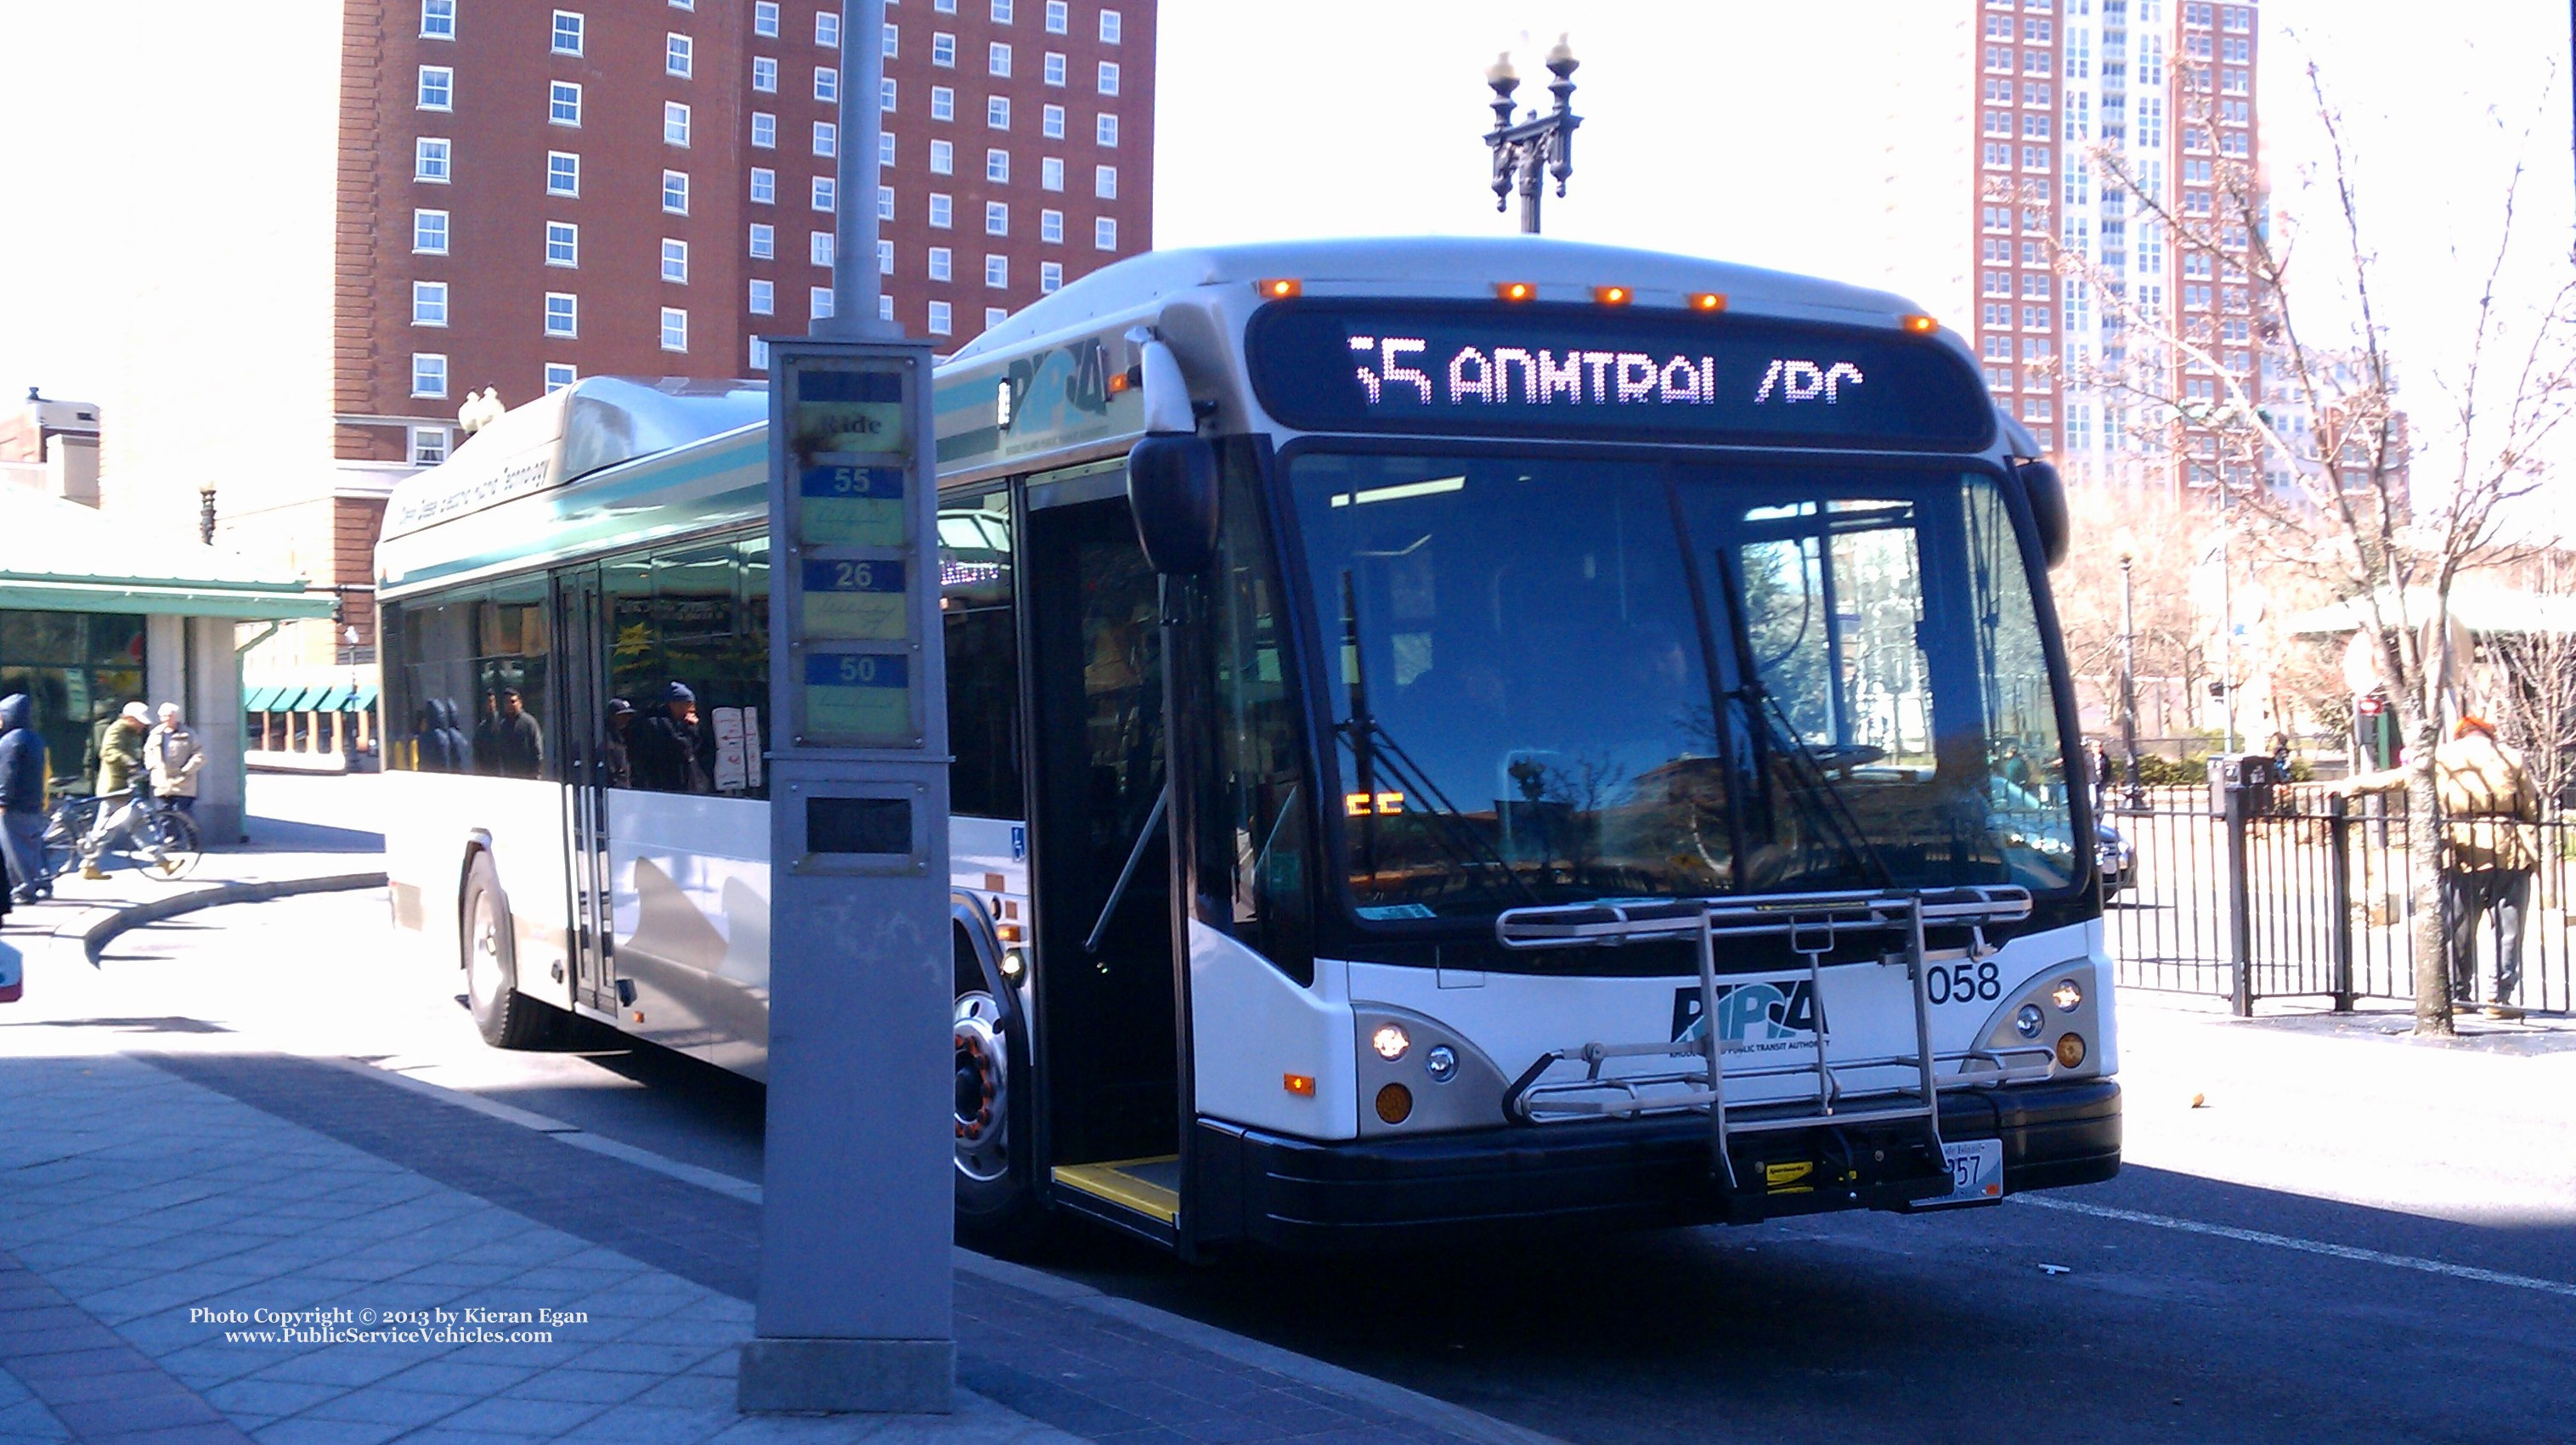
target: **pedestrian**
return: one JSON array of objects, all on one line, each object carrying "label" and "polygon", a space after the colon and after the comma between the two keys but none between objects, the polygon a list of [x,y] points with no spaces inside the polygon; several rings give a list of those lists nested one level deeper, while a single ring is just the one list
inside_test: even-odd
[{"label": "pedestrian", "polygon": [[[2493,913],[2497,938],[2495,987],[2485,1013],[2496,1018],[2517,1018],[2523,935],[2539,858],[2535,826],[2541,817],[2539,796],[2521,754],[2498,741],[2493,726],[2478,715],[2465,715],[2454,726],[2452,740],[2437,747],[2434,760],[2438,811],[2442,822],[2441,911],[2452,999],[2459,1007],[2473,1004],[2477,969],[2474,940],[2482,916]],[[2412,770],[2402,767],[2351,778],[2333,792],[2362,794],[2400,792],[2408,785]]]},{"label": "pedestrian", "polygon": [[12,901],[24,903],[51,896],[52,886],[44,865],[42,843],[46,815],[47,749],[43,736],[34,728],[32,700],[23,693],[0,698],[0,850],[4,850]]},{"label": "pedestrian", "polygon": [[505,686],[498,693],[496,712],[486,720],[483,737],[476,746],[485,770],[502,777],[535,778],[542,775],[544,756],[543,734],[537,719],[525,712],[523,696],[518,688]]},{"label": "pedestrian", "polygon": [[693,691],[686,684],[673,680],[664,691],[661,708],[633,727],[631,766],[637,788],[678,793],[706,793],[712,790],[700,752],[697,707]]},{"label": "pedestrian", "polygon": [[2272,769],[2272,781],[2279,786],[2287,786],[2291,781],[2292,748],[2287,733],[2277,730],[2271,735],[2269,751]]},{"label": "pedestrian", "polygon": [[2084,750],[2092,809],[2098,815],[2104,811],[2111,766],[2106,746],[2100,738],[2088,739]]},{"label": "pedestrian", "polygon": [[179,811],[192,816],[197,793],[198,775],[206,759],[195,735],[184,723],[180,707],[167,702],[158,709],[159,722],[146,739],[145,754],[154,796],[166,800]]},{"label": "pedestrian", "polygon": [[99,762],[92,793],[98,801],[98,820],[82,845],[82,877],[93,880],[105,878],[98,861],[108,849],[126,837],[136,814],[131,797],[121,806],[111,801],[121,796],[139,796],[151,785],[145,762],[145,747],[153,718],[141,701],[129,701],[97,738]]},{"label": "pedestrian", "polygon": [[608,736],[603,751],[601,786],[630,790],[634,785],[630,748],[632,727],[636,716],[636,709],[625,698],[611,698],[607,705]]}]

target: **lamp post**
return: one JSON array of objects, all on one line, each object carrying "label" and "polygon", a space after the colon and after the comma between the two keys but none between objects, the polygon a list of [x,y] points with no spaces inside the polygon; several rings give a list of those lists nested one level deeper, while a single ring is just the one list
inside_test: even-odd
[{"label": "lamp post", "polygon": [[2118,559],[2122,581],[2121,692],[2124,753],[2125,803],[2130,810],[2143,809],[2144,802],[2137,742],[2134,637],[2133,548],[2124,535]]},{"label": "lamp post", "polygon": [[1493,152],[1492,188],[1502,211],[1516,183],[1522,201],[1521,230],[1528,235],[1540,233],[1542,173],[1554,175],[1557,196],[1564,197],[1571,170],[1570,139],[1582,120],[1570,111],[1570,98],[1575,88],[1571,76],[1579,65],[1564,34],[1546,56],[1546,68],[1556,77],[1549,88],[1555,99],[1555,111],[1543,117],[1533,109],[1518,123],[1513,122],[1514,95],[1521,82],[1506,51],[1488,71],[1485,79],[1493,91],[1494,128],[1484,137]]}]

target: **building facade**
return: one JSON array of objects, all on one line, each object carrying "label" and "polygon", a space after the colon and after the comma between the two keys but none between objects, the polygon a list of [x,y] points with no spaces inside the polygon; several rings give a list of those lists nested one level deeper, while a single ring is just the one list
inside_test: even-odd
[{"label": "building facade", "polygon": [[[2259,298],[2244,267],[2254,234],[2223,191],[2229,165],[2252,177],[2262,146],[2255,82],[2260,31],[2258,5],[2187,0],[1961,0],[1974,14],[1974,207],[1968,240],[1974,259],[1974,340],[1993,391],[2072,474],[2189,489],[2256,482],[2260,468],[2222,456],[2220,431],[2202,423],[2222,415],[2233,396],[2263,400]],[[2188,244],[2141,206],[2147,198],[2208,235],[2209,245]]]}]

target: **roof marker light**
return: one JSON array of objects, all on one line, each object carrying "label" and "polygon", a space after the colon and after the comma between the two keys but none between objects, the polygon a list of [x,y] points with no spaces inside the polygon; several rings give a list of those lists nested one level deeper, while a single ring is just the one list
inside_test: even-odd
[{"label": "roof marker light", "polygon": [[1693,310],[1705,313],[1716,313],[1726,311],[1728,299],[1724,293],[1704,292],[1690,294],[1687,298],[1688,304]]},{"label": "roof marker light", "polygon": [[1302,280],[1294,278],[1265,278],[1256,283],[1257,289],[1265,299],[1290,299],[1302,296]]},{"label": "roof marker light", "polygon": [[1902,317],[1900,323],[1905,331],[1916,334],[1929,334],[1938,330],[1939,324],[1936,318],[1922,314],[1909,314]]},{"label": "roof marker light", "polygon": [[1632,301],[1634,294],[1630,288],[1615,285],[1593,287],[1593,298],[1597,303],[1608,306],[1625,305]]},{"label": "roof marker light", "polygon": [[1524,302],[1532,299],[1535,294],[1535,285],[1527,282],[1503,282],[1496,284],[1495,291],[1498,298],[1508,302]]}]

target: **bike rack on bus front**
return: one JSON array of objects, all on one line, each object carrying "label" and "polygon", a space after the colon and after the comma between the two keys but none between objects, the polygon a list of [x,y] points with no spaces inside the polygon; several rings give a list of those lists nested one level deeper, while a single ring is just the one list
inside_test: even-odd
[{"label": "bike rack on bus front", "polygon": [[[1504,911],[1496,921],[1497,941],[1510,950],[1621,946],[1632,942],[1696,940],[1701,1011],[1698,1040],[1620,1044],[1596,1042],[1543,1054],[1505,1091],[1505,1113],[1530,1123],[1706,1109],[1714,1171],[1731,1191],[1738,1187],[1728,1145],[1732,1132],[1762,1132],[1815,1126],[1923,1120],[1936,1158],[1942,1153],[1937,1114],[1941,1066],[1981,1063],[1992,1067],[1951,1076],[1952,1088],[2046,1079],[2052,1052],[2044,1047],[1933,1052],[1924,937],[1928,927],[1968,928],[1971,956],[1984,956],[1983,927],[2023,919],[2032,911],[2027,888],[1984,885],[1934,890],[1891,889],[1523,907]],[[1715,944],[1719,937],[1783,936],[1802,957],[1818,1021],[1812,1062],[1729,1069],[1716,1023],[1719,981]],[[1835,1059],[1828,1054],[1823,1007],[1823,959],[1843,934],[1895,931],[1902,942],[1878,964],[1905,969],[1914,1006],[1916,1050],[1907,1054]],[[1816,1096],[1810,1108],[1730,1121],[1725,1091],[1729,1077],[1740,1082],[1805,1074],[1816,1077]],[[1846,1088],[1842,1074],[1900,1069],[1916,1076],[1913,1085]],[[1611,1059],[1690,1058],[1690,1063],[1660,1070],[1604,1075]],[[1545,1081],[1549,1069],[1574,1060],[1586,1066],[1580,1078]],[[1889,1101],[1856,1110],[1841,1107],[1855,1101]]]}]

